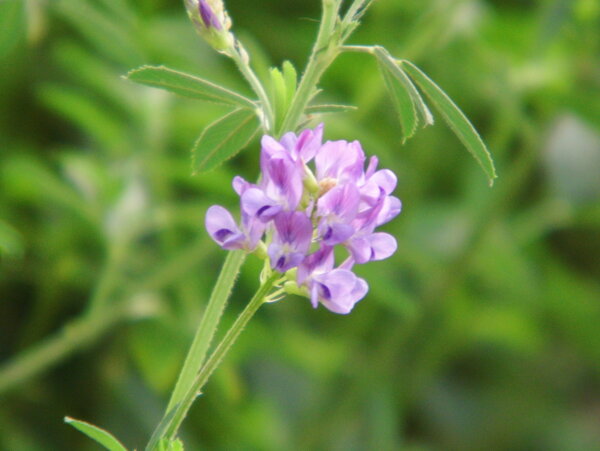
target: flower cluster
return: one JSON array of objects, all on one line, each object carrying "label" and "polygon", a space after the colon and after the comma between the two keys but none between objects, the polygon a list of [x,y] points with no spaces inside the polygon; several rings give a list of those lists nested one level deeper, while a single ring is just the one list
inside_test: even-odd
[{"label": "flower cluster", "polygon": [[[359,142],[335,141],[322,142],[323,124],[314,129],[305,130],[300,134],[288,133],[279,141],[269,136],[263,136],[260,161],[261,177],[257,184],[250,183],[240,177],[234,177],[233,186],[240,198],[241,212],[241,225],[237,224],[230,213],[221,206],[211,206],[206,215],[206,228],[213,239],[226,250],[242,249],[267,255],[271,269],[286,274],[289,280],[284,286],[288,292],[309,296],[315,308],[320,303],[333,312],[347,314],[368,291],[368,284],[352,272],[353,265],[388,258],[397,248],[396,240],[390,234],[374,231],[377,227],[393,219],[401,210],[401,200],[391,195],[397,181],[395,174],[389,169],[377,169],[378,159],[372,156],[365,170],[366,158]],[[335,247],[346,248],[348,257],[336,268],[334,252]],[[314,171],[307,165],[314,161]]]}]

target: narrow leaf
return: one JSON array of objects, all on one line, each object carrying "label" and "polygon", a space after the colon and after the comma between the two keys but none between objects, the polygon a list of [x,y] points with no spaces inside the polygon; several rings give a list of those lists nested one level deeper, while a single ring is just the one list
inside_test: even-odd
[{"label": "narrow leaf", "polygon": [[319,114],[342,113],[356,110],[358,108],[351,105],[335,104],[320,104],[316,105],[311,105],[306,108],[306,114]]},{"label": "narrow leaf", "polygon": [[260,128],[260,124],[256,115],[253,111],[238,109],[226,115],[207,127],[203,132],[197,141],[192,151],[193,167],[195,173],[207,171],[213,169],[236,154],[248,144],[256,134]]},{"label": "narrow leaf", "polygon": [[391,97],[392,101],[400,122],[404,141],[412,137],[416,131],[419,121],[415,105],[411,96],[405,85],[398,81],[398,79],[391,74],[383,64],[379,63],[380,71],[387,89]]},{"label": "narrow leaf", "polygon": [[433,125],[434,121],[433,116],[416,88],[410,79],[387,50],[381,47],[374,47],[373,52],[381,66],[388,70],[389,72],[403,87],[407,91],[411,98],[415,108],[423,122],[423,126]]},{"label": "narrow leaf", "polygon": [[487,176],[491,187],[494,180],[497,176],[492,158],[485,144],[473,126],[464,114],[440,87],[433,82],[427,75],[414,65],[407,61],[400,62],[407,72],[429,98],[439,111],[449,126],[481,166]]},{"label": "narrow leaf", "polygon": [[142,67],[131,71],[127,74],[126,78],[137,83],[157,88],[161,88],[179,95],[206,101],[255,109],[255,104],[251,100],[235,92],[200,78],[162,66],[142,66]]},{"label": "narrow leaf", "polygon": [[102,429],[89,423],[74,419],[69,417],[65,417],[64,421],[100,444],[110,451],[128,451],[113,435]]},{"label": "narrow leaf", "polygon": [[291,102],[295,94],[297,86],[297,72],[295,68],[291,62],[286,60],[282,65],[283,75],[286,87],[287,98],[286,102],[288,106]]},{"label": "narrow leaf", "polygon": [[271,95],[276,117],[281,120],[285,115],[287,108],[287,89],[282,72],[277,68],[271,68],[270,72],[271,84]]}]

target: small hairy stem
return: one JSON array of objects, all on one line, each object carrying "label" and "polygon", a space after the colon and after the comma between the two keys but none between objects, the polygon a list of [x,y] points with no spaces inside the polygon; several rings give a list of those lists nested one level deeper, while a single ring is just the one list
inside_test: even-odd
[{"label": "small hairy stem", "polygon": [[192,404],[209,378],[227,353],[249,321],[264,302],[267,295],[281,275],[277,273],[273,273],[259,288],[253,297],[228,331],[225,336],[192,382],[187,388],[185,395],[165,417],[157,427],[146,448],[146,451],[153,451],[162,438],[173,439]]},{"label": "small hairy stem", "polygon": [[323,13],[317,38],[304,73],[295,96],[280,129],[278,135],[287,131],[292,131],[296,129],[305,110],[312,97],[317,84],[324,72],[335,59],[339,53],[339,43],[331,41],[336,25],[340,3],[338,0],[323,0]]},{"label": "small hairy stem", "polygon": [[229,252],[224,263],[217,281],[212,292],[207,306],[181,371],[167,407],[165,415],[177,404],[181,401],[187,389],[204,363],[205,357],[217,327],[226,303],[246,255],[243,251]]},{"label": "small hairy stem", "polygon": [[230,55],[236,64],[238,68],[258,97],[262,107],[264,117],[261,118],[265,133],[274,133],[275,119],[273,109],[269,98],[262,84],[250,66],[249,62],[247,57],[244,57],[245,51],[239,42],[238,45],[239,49],[237,49]]},{"label": "small hairy stem", "polygon": [[373,46],[351,45],[345,45],[341,47],[341,51],[352,52],[365,53],[370,54],[374,54],[376,48],[382,48],[379,46]]}]

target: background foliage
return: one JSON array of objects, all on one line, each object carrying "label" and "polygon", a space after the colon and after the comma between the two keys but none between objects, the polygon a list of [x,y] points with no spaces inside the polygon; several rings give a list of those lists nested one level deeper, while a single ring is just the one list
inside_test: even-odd
[{"label": "background foliage", "polygon": [[[495,449],[600,450],[600,32],[600,4],[594,0],[507,1],[501,0],[379,0],[351,42],[385,45],[394,55],[417,62],[454,98],[476,125],[495,156],[499,177],[493,190],[442,121],[401,146],[394,113],[373,61],[362,55],[343,55],[323,79],[324,100],[357,104],[357,111],[326,117],[328,139],[360,139],[365,149],[399,174],[398,194],[404,201],[404,213],[386,228],[399,239],[399,252],[390,260],[359,268],[372,290],[349,317],[337,316],[298,297],[264,307],[195,405],[182,433],[188,449],[267,450],[296,449],[361,450]],[[135,85],[119,77],[141,64],[163,64],[213,79],[250,95],[229,61],[215,54],[196,37],[178,0],[3,0],[0,11],[0,450],[98,449],[61,420],[64,415],[85,419],[113,431],[129,447],[141,448],[158,420],[224,254],[208,238],[201,225],[206,207],[217,202],[234,207],[230,178],[238,172],[252,179],[257,172],[257,145],[211,173],[192,177],[188,151],[202,129],[224,110]],[[316,29],[320,2],[227,0],[236,31],[253,52],[253,62],[260,73],[287,58],[302,68]],[[224,323],[229,323],[256,286],[258,263],[249,259]]]}]

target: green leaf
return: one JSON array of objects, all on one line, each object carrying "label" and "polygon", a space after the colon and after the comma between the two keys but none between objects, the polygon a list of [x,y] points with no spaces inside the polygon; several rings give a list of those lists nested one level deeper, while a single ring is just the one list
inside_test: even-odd
[{"label": "green leaf", "polygon": [[387,50],[381,47],[374,47],[373,52],[377,59],[381,67],[388,71],[400,85],[408,93],[417,112],[420,118],[423,122],[423,127],[434,124],[433,116],[416,88],[410,79],[398,64],[396,60],[391,56]]},{"label": "green leaf", "polygon": [[497,176],[492,158],[486,146],[473,126],[464,114],[439,86],[436,85],[427,75],[414,65],[407,61],[402,61],[401,63],[411,77],[420,87],[436,107],[452,130],[478,162],[486,174],[491,187],[494,180]]},{"label": "green leaf", "polygon": [[400,122],[403,135],[403,141],[405,141],[413,136],[417,129],[419,120],[415,105],[409,92],[402,83],[387,70],[386,67],[379,63],[380,71],[387,89],[391,97],[392,101]]},{"label": "green leaf", "polygon": [[113,435],[102,429],[89,423],[74,419],[69,417],[65,417],[64,421],[100,444],[110,451],[128,451]]},{"label": "green leaf", "polygon": [[[271,93],[272,101],[275,111],[275,116],[280,119],[284,117],[288,106],[287,101],[288,96],[286,84],[282,72],[276,67],[270,69],[271,87],[272,91]],[[276,123],[276,127],[280,126]]]},{"label": "green leaf", "polygon": [[166,90],[182,96],[217,103],[242,107],[251,109],[255,109],[256,105],[249,99],[235,92],[213,83],[197,77],[162,66],[142,66],[143,67],[131,71],[127,74],[126,78],[137,83]]},{"label": "green leaf", "polygon": [[306,114],[322,114],[343,113],[353,111],[357,109],[357,107],[351,105],[335,104],[317,104],[319,105],[314,105],[306,107]]},{"label": "green leaf", "polygon": [[295,94],[297,86],[297,72],[295,68],[291,62],[286,60],[282,66],[284,82],[285,82],[287,98],[285,103],[289,106]]},{"label": "green leaf", "polygon": [[158,451],[184,451],[183,443],[179,439],[169,440],[168,438],[164,438],[159,442],[158,447]]},{"label": "green leaf", "polygon": [[204,172],[213,169],[218,166],[226,160],[232,157],[249,144],[252,139],[260,129],[260,123],[254,112],[242,109],[238,109],[221,118],[207,127],[203,132],[197,141],[192,151],[192,156],[194,173]]}]

